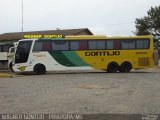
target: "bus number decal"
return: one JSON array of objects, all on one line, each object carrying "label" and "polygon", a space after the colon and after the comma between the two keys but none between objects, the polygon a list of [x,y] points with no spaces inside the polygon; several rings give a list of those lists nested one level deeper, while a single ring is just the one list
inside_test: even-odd
[{"label": "bus number decal", "polygon": [[95,52],[85,52],[85,56],[119,56],[120,55],[120,51],[110,51],[112,52],[106,51],[97,51],[99,52],[93,51]]}]

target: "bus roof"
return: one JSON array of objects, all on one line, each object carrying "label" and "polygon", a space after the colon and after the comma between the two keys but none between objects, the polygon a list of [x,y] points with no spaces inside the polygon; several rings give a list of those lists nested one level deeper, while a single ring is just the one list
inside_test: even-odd
[{"label": "bus roof", "polygon": [[81,35],[77,36],[66,36],[65,39],[68,40],[74,40],[78,39],[76,40],[80,39],[84,40],[82,39],[127,39],[132,38],[132,39],[136,38],[134,39],[139,38],[152,38],[152,36],[151,35],[139,36],[118,36],[110,37],[98,35]]},{"label": "bus roof", "polygon": [[99,40],[106,39],[133,39],[144,38],[148,38],[152,39],[153,37],[151,35],[141,36],[118,36],[110,37],[99,35],[75,35],[73,36],[67,36],[64,38],[46,38],[32,39],[22,39],[19,41],[23,41],[38,40],[87,40],[85,39],[91,40],[95,39]]},{"label": "bus roof", "polygon": [[68,39],[106,39],[107,37],[106,36],[98,35],[76,35],[74,36],[67,36],[65,37],[66,41]]}]

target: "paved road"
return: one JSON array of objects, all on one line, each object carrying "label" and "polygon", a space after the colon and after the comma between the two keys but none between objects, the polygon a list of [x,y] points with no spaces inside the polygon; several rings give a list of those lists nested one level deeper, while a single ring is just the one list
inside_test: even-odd
[{"label": "paved road", "polygon": [[144,70],[128,73],[108,73],[96,71],[92,72],[63,72],[49,73],[45,75],[32,75],[18,76],[14,78],[0,78],[0,113],[35,113],[79,113],[83,114],[100,113],[146,113],[160,113],[160,67],[155,69]]}]

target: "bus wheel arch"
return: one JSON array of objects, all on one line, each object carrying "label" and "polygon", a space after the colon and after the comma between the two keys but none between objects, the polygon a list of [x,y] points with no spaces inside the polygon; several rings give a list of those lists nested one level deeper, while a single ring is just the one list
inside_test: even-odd
[{"label": "bus wheel arch", "polygon": [[46,68],[44,64],[39,63],[34,66],[34,71],[37,75],[41,75],[46,73]]},{"label": "bus wheel arch", "polygon": [[110,62],[107,66],[107,71],[111,73],[116,73],[117,72],[119,67],[118,63],[114,62]]},{"label": "bus wheel arch", "polygon": [[130,72],[132,68],[132,64],[130,62],[127,61],[123,62],[120,66],[119,71],[122,72]]}]

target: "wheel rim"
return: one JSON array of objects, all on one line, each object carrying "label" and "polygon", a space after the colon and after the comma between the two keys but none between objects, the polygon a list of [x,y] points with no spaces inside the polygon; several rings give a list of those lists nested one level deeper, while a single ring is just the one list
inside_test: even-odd
[{"label": "wheel rim", "polygon": [[121,70],[119,71],[124,72],[130,72],[132,67],[131,66],[129,63],[125,63],[121,65]]},{"label": "wheel rim", "polygon": [[44,74],[46,71],[45,67],[41,65],[37,65],[35,68],[35,73],[38,74]]},{"label": "wheel rim", "polygon": [[114,73],[117,72],[118,68],[118,65],[115,63],[111,63],[108,67],[108,69],[107,67],[108,72]]},{"label": "wheel rim", "polygon": [[117,69],[116,65],[112,65],[111,67],[111,71],[114,72],[118,71],[117,70]]}]

